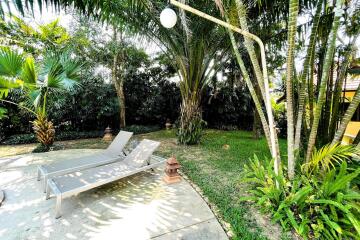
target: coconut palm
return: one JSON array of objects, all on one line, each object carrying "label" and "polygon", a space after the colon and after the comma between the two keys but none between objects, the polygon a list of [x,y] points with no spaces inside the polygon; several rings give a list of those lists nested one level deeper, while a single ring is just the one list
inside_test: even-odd
[{"label": "coconut palm", "polygon": [[[33,114],[37,118],[33,122],[33,129],[36,134],[37,138],[41,144],[47,147],[53,144],[55,134],[55,130],[52,122],[48,120],[47,112],[48,98],[70,90],[79,85],[78,80],[78,74],[81,66],[78,62],[71,59],[67,53],[59,55],[50,53],[46,54],[42,62],[36,65],[33,57],[10,49],[6,47],[0,47],[0,101],[17,105],[22,108]],[[7,100],[10,91],[21,91],[23,94],[23,101],[17,103]]]}]

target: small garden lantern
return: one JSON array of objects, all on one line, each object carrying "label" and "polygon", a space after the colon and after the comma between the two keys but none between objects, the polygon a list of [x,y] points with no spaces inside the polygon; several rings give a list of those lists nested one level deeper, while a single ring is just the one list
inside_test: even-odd
[{"label": "small garden lantern", "polygon": [[170,130],[171,129],[172,125],[170,121],[170,119],[167,119],[165,124],[166,130]]},{"label": "small garden lantern", "polygon": [[177,21],[177,16],[174,10],[168,7],[167,7],[161,12],[160,17],[160,21],[162,25],[166,28],[171,28],[175,26]]},{"label": "small garden lantern", "polygon": [[168,184],[176,183],[181,181],[181,177],[178,172],[178,170],[180,167],[180,165],[174,156],[167,160],[166,165],[164,181]]},{"label": "small garden lantern", "polygon": [[104,134],[103,141],[104,141],[108,142],[113,140],[112,130],[109,126],[105,129]]}]

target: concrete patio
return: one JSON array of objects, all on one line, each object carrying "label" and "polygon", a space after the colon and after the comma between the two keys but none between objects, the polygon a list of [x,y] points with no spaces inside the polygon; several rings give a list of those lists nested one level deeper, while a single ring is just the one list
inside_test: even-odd
[{"label": "concrete patio", "polygon": [[54,210],[55,204],[54,197],[46,201],[40,182],[36,182],[36,170],[38,165],[49,163],[53,161],[92,154],[99,150],[64,150],[54,152],[35,154],[28,154],[5,158],[0,158],[0,189],[5,190],[6,200],[0,208],[0,239],[4,240],[23,239],[129,239],[200,239],[215,240],[227,239],[226,235],[212,212],[204,201],[192,187],[184,180],[177,184],[167,185],[162,181],[163,173],[162,167],[152,172],[145,172],[129,178],[88,191],[64,200],[63,205],[62,218],[54,219]]}]

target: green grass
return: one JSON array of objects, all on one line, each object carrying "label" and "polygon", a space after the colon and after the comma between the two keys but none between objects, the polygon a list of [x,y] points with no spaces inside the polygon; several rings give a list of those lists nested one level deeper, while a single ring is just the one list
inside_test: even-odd
[{"label": "green grass", "polygon": [[[250,206],[246,203],[238,201],[239,197],[245,191],[239,182],[239,176],[246,161],[256,155],[261,158],[270,158],[270,154],[265,139],[253,140],[251,132],[237,131],[229,131],[207,130],[200,145],[198,146],[179,146],[172,144],[168,147],[166,143],[175,141],[175,136],[174,132],[168,131],[161,131],[143,135],[146,138],[161,140],[166,145],[161,147],[159,154],[166,156],[174,154],[180,162],[182,166],[182,171],[197,185],[198,185],[210,202],[217,206],[223,219],[231,225],[232,230],[236,236],[234,239],[267,239],[259,234],[261,231],[254,222],[250,221],[247,216],[251,215],[248,210]],[[286,143],[283,139],[279,141],[281,152],[285,154],[286,148]],[[228,150],[223,145],[229,145]]]}]

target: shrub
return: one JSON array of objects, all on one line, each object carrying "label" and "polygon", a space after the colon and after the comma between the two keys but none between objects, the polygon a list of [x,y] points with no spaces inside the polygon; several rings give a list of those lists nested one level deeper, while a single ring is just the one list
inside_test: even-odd
[{"label": "shrub", "polygon": [[[103,131],[98,131],[80,132],[71,131],[67,132],[60,132],[56,134],[55,139],[56,141],[69,140],[80,139],[89,138],[93,138],[102,137],[103,135]],[[6,139],[1,143],[5,145],[28,144],[31,143],[36,143],[38,142],[36,138],[35,134],[31,133],[32,134],[20,134],[11,136]]]},{"label": "shrub", "polygon": [[32,134],[19,134],[13,135],[7,138],[1,143],[5,145],[10,145],[23,144],[36,143],[37,141],[35,134],[31,133]]},{"label": "shrub", "polygon": [[300,174],[293,180],[289,181],[281,170],[278,176],[273,170],[273,161],[268,161],[262,162],[255,156],[249,164],[245,165],[243,174],[241,178],[243,182],[249,183],[251,188],[249,196],[241,198],[241,200],[252,200],[264,210],[272,215],[273,220],[280,223],[284,229],[288,229],[293,228],[300,235],[304,238],[327,239],[335,239],[350,238],[357,239],[360,237],[359,206],[357,201],[360,199],[359,188],[353,183],[360,173],[360,168],[358,167],[354,170],[348,167],[347,161],[343,161],[340,166],[325,171],[317,172],[310,175]]},{"label": "shrub", "polygon": [[[55,141],[73,140],[78,139],[94,138],[98,138],[103,137],[104,133],[103,131],[88,131],[84,132],[68,131],[58,131],[55,136]],[[2,144],[6,145],[27,144],[32,143],[36,143],[38,142],[36,138],[35,134],[31,133],[32,134],[20,134],[11,136],[5,139],[2,143]],[[134,134],[140,134],[147,133],[160,130],[161,128],[158,126],[150,126],[134,125],[130,125],[123,129],[131,132],[134,132]],[[118,134],[115,131],[114,134]]]},{"label": "shrub", "polygon": [[159,126],[153,125],[149,126],[139,125],[130,125],[126,127],[123,130],[127,131],[132,132],[135,134],[142,134],[157,131],[161,129],[161,127]]},{"label": "shrub", "polygon": [[36,153],[48,152],[50,150],[50,146],[41,144],[38,144],[36,148],[31,152]]}]

